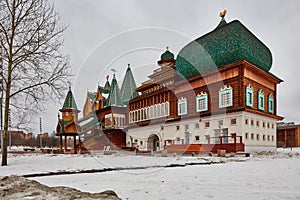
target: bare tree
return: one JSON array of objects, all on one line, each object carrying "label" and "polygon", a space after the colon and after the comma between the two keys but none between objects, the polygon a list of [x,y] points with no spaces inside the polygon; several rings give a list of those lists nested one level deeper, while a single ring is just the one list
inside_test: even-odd
[{"label": "bare tree", "polygon": [[63,37],[62,35],[67,26],[60,25],[60,19],[57,12],[55,12],[53,4],[49,4],[48,0],[0,0],[0,58],[4,60],[0,75],[3,81],[4,101],[4,128],[2,154],[2,165],[7,165],[7,141],[9,122],[9,113],[10,109],[14,116],[18,114],[25,124],[24,118],[31,115],[30,113],[39,111],[43,109],[43,103],[50,98],[54,99],[62,97],[62,93],[67,87],[66,83],[69,76],[69,58],[60,52],[60,48],[63,44]]}]

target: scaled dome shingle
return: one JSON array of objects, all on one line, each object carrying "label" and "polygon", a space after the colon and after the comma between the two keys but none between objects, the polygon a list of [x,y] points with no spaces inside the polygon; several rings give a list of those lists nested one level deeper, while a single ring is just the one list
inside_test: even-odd
[{"label": "scaled dome shingle", "polygon": [[272,55],[268,47],[265,45],[240,22],[241,21],[235,20],[227,24],[223,17],[218,26],[212,31],[206,34],[186,45],[179,53],[176,59],[176,69],[184,78],[190,78],[217,68],[240,61],[246,60],[263,70],[268,72],[270,70],[272,63]]}]

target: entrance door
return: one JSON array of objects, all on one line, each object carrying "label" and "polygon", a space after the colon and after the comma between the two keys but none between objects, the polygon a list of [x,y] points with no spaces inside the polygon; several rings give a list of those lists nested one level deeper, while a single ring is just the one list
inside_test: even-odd
[{"label": "entrance door", "polygon": [[[228,136],[228,128],[224,128],[226,129],[216,129],[215,132],[215,142],[216,144],[220,144],[220,136]],[[228,137],[223,137],[222,139],[222,143],[228,143]]]},{"label": "entrance door", "polygon": [[154,151],[159,151],[160,149],[160,145],[158,139],[156,142],[156,146],[155,144],[156,147]]},{"label": "entrance door", "polygon": [[186,144],[190,144],[190,133],[189,132],[185,132],[185,138]]},{"label": "entrance door", "polygon": [[150,135],[147,141],[147,150],[159,151],[158,150],[160,149],[160,145],[159,138],[156,134],[151,134],[153,135]]}]

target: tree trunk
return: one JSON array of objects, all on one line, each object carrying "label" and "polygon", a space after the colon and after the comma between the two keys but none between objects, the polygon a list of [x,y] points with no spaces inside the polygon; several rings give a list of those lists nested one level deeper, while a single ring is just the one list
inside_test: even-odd
[{"label": "tree trunk", "polygon": [[3,139],[2,156],[2,166],[7,166],[7,151],[8,141],[8,137],[9,117],[10,98],[11,82],[12,64],[12,63],[10,60],[8,63],[8,76],[5,93],[5,103],[4,110],[5,108],[4,115],[4,130]]},{"label": "tree trunk", "polygon": [[11,82],[10,81],[10,77],[9,80],[7,84],[6,90],[5,101],[4,122],[4,130],[3,139],[2,156],[2,166],[7,166],[7,155],[8,137],[8,131],[9,121],[8,119],[9,115],[9,111],[10,93],[10,86]]}]

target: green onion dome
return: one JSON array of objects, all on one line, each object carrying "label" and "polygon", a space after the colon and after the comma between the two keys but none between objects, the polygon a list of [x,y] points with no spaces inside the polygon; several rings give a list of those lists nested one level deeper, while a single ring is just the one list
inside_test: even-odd
[{"label": "green onion dome", "polygon": [[165,60],[174,59],[174,54],[169,51],[167,46],[167,50],[161,55],[161,60]]},{"label": "green onion dome", "polygon": [[228,24],[225,20],[223,15],[221,21],[219,24],[214,30],[206,34],[186,45],[179,53],[176,59],[176,69],[184,78],[190,78],[217,68],[230,64],[244,60],[246,60],[265,71],[269,71],[272,64],[272,55],[268,47],[265,45],[253,34],[239,21],[235,20],[229,23]]}]

